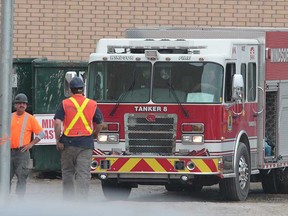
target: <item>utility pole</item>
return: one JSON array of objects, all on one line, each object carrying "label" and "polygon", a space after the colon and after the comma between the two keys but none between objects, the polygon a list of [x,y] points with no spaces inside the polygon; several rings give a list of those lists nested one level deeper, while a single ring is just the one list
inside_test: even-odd
[{"label": "utility pole", "polygon": [[1,47],[0,70],[0,201],[6,201],[9,194],[10,186],[10,134],[11,114],[12,94],[11,79],[12,75],[13,53],[13,22],[14,18],[13,14],[14,10],[14,0],[2,0],[1,19]]}]

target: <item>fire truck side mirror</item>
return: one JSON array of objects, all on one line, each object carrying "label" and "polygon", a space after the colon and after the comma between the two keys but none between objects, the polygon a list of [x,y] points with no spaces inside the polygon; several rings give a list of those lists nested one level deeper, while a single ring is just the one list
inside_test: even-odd
[{"label": "fire truck side mirror", "polygon": [[68,73],[67,71],[65,75],[64,86],[64,93],[65,97],[67,97],[71,96],[71,92],[69,84],[73,77],[77,76],[77,73],[74,71],[68,71]]},{"label": "fire truck side mirror", "polygon": [[234,74],[232,84],[232,95],[233,99],[237,101],[238,100],[242,100],[243,98],[243,91],[244,85],[243,78],[241,74]]}]

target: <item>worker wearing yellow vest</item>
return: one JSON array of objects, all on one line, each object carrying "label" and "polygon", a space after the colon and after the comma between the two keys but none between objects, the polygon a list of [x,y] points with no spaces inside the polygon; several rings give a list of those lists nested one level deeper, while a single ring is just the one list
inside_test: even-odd
[{"label": "worker wearing yellow vest", "polygon": [[[12,113],[11,126],[11,150],[10,173],[10,185],[15,174],[17,176],[16,193],[20,198],[24,197],[26,190],[26,184],[30,169],[29,163],[30,159],[30,152],[29,150],[43,138],[45,137],[45,133],[35,117],[25,111],[27,107],[28,101],[27,97],[24,93],[20,93],[16,95],[14,102],[14,107],[16,111]],[[32,139],[31,138],[33,133],[37,135]]]},{"label": "worker wearing yellow vest", "polygon": [[[75,199],[86,200],[88,197],[89,188],[91,176],[90,170],[90,166],[94,144],[94,137],[97,137],[103,125],[103,116],[95,101],[87,98],[83,95],[84,91],[84,82],[78,77],[74,77],[70,83],[70,88],[73,96],[62,101],[59,105],[54,116],[55,124],[54,128],[56,140],[56,147],[61,153],[61,166],[63,186],[63,199],[68,200]],[[63,123],[63,131],[60,129]]]}]

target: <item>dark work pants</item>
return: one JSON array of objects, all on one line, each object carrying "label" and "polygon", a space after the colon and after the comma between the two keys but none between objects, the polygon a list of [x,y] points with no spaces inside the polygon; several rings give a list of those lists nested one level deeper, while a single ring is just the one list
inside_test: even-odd
[{"label": "dark work pants", "polygon": [[15,174],[17,177],[16,190],[16,194],[20,197],[24,197],[26,190],[26,185],[28,176],[30,171],[29,167],[30,153],[29,151],[22,152],[19,150],[11,150],[10,172],[10,187],[11,189],[12,178],[13,178]]},{"label": "dark work pants", "polygon": [[61,167],[62,171],[63,191],[63,198],[66,200],[71,200],[75,199],[80,200],[88,200],[88,195],[89,190],[91,175],[90,170],[91,170],[90,166],[92,157],[92,149],[85,149],[77,147],[65,146],[65,149],[61,153]]}]

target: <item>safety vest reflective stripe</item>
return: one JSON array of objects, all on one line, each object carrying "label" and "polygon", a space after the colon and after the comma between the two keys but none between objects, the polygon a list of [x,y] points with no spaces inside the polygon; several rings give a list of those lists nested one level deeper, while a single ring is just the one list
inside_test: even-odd
[{"label": "safety vest reflective stripe", "polygon": [[64,133],[66,135],[68,135],[70,131],[73,127],[79,118],[81,118],[84,125],[87,131],[91,134],[92,134],[93,130],[92,129],[88,123],[86,118],[85,117],[83,113],[83,111],[88,103],[89,101],[89,99],[87,98],[85,99],[80,107],[77,101],[72,97],[69,98],[75,106],[77,110],[77,113],[72,120],[66,129]]},{"label": "safety vest reflective stripe", "polygon": [[27,123],[28,118],[28,114],[26,112],[25,114],[21,130],[20,134],[19,147],[23,147],[24,135]]}]

